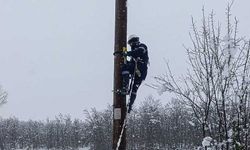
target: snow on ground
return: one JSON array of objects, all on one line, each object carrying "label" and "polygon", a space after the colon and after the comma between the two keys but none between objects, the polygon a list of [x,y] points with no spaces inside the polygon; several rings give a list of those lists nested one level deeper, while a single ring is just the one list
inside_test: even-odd
[{"label": "snow on ground", "polygon": [[[85,148],[80,148],[76,150],[89,150],[89,148],[87,147]],[[46,149],[36,149],[39,150],[48,150]],[[26,150],[24,149],[15,149],[18,150]],[[73,150],[71,149],[70,149],[68,150]]]}]

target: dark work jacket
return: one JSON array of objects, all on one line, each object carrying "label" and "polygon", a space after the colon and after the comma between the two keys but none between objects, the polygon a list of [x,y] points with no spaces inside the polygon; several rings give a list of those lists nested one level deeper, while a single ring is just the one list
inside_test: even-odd
[{"label": "dark work jacket", "polygon": [[149,59],[148,54],[148,50],[146,45],[142,43],[140,43],[136,45],[132,47],[131,46],[131,51],[128,52],[127,55],[132,57],[131,62],[131,63],[135,63],[135,59],[137,62],[137,66],[140,72],[141,72],[141,76],[140,78],[141,80],[145,80],[147,73],[147,66]]}]

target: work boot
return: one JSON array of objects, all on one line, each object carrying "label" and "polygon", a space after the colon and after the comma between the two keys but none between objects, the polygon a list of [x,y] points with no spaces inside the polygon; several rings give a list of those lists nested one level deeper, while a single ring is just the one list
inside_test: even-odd
[{"label": "work boot", "polygon": [[129,90],[125,87],[123,87],[120,92],[122,95],[129,95]]}]

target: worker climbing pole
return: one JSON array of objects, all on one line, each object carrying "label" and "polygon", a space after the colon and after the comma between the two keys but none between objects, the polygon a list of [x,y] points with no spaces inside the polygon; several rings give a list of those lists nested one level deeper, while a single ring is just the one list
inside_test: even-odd
[{"label": "worker climbing pole", "polygon": [[[131,47],[131,51],[127,51],[127,6],[127,0],[116,0],[115,26],[115,33],[114,64],[114,84],[113,107],[114,105],[113,114],[113,150],[126,150],[126,137],[127,115],[132,111],[132,106],[136,98],[137,91],[142,82],[146,78],[147,74],[147,67],[149,59],[148,56],[148,51],[147,46],[139,41],[139,37],[135,35],[131,35],[128,39],[128,43]],[[126,95],[129,95],[128,108],[128,110],[126,106]],[[130,57],[129,62],[127,57]]]}]

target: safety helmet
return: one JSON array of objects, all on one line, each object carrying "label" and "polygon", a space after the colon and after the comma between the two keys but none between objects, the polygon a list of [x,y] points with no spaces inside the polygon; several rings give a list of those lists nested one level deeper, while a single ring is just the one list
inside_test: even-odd
[{"label": "safety helmet", "polygon": [[135,43],[139,42],[139,37],[136,35],[130,35],[128,38],[128,44]]}]

